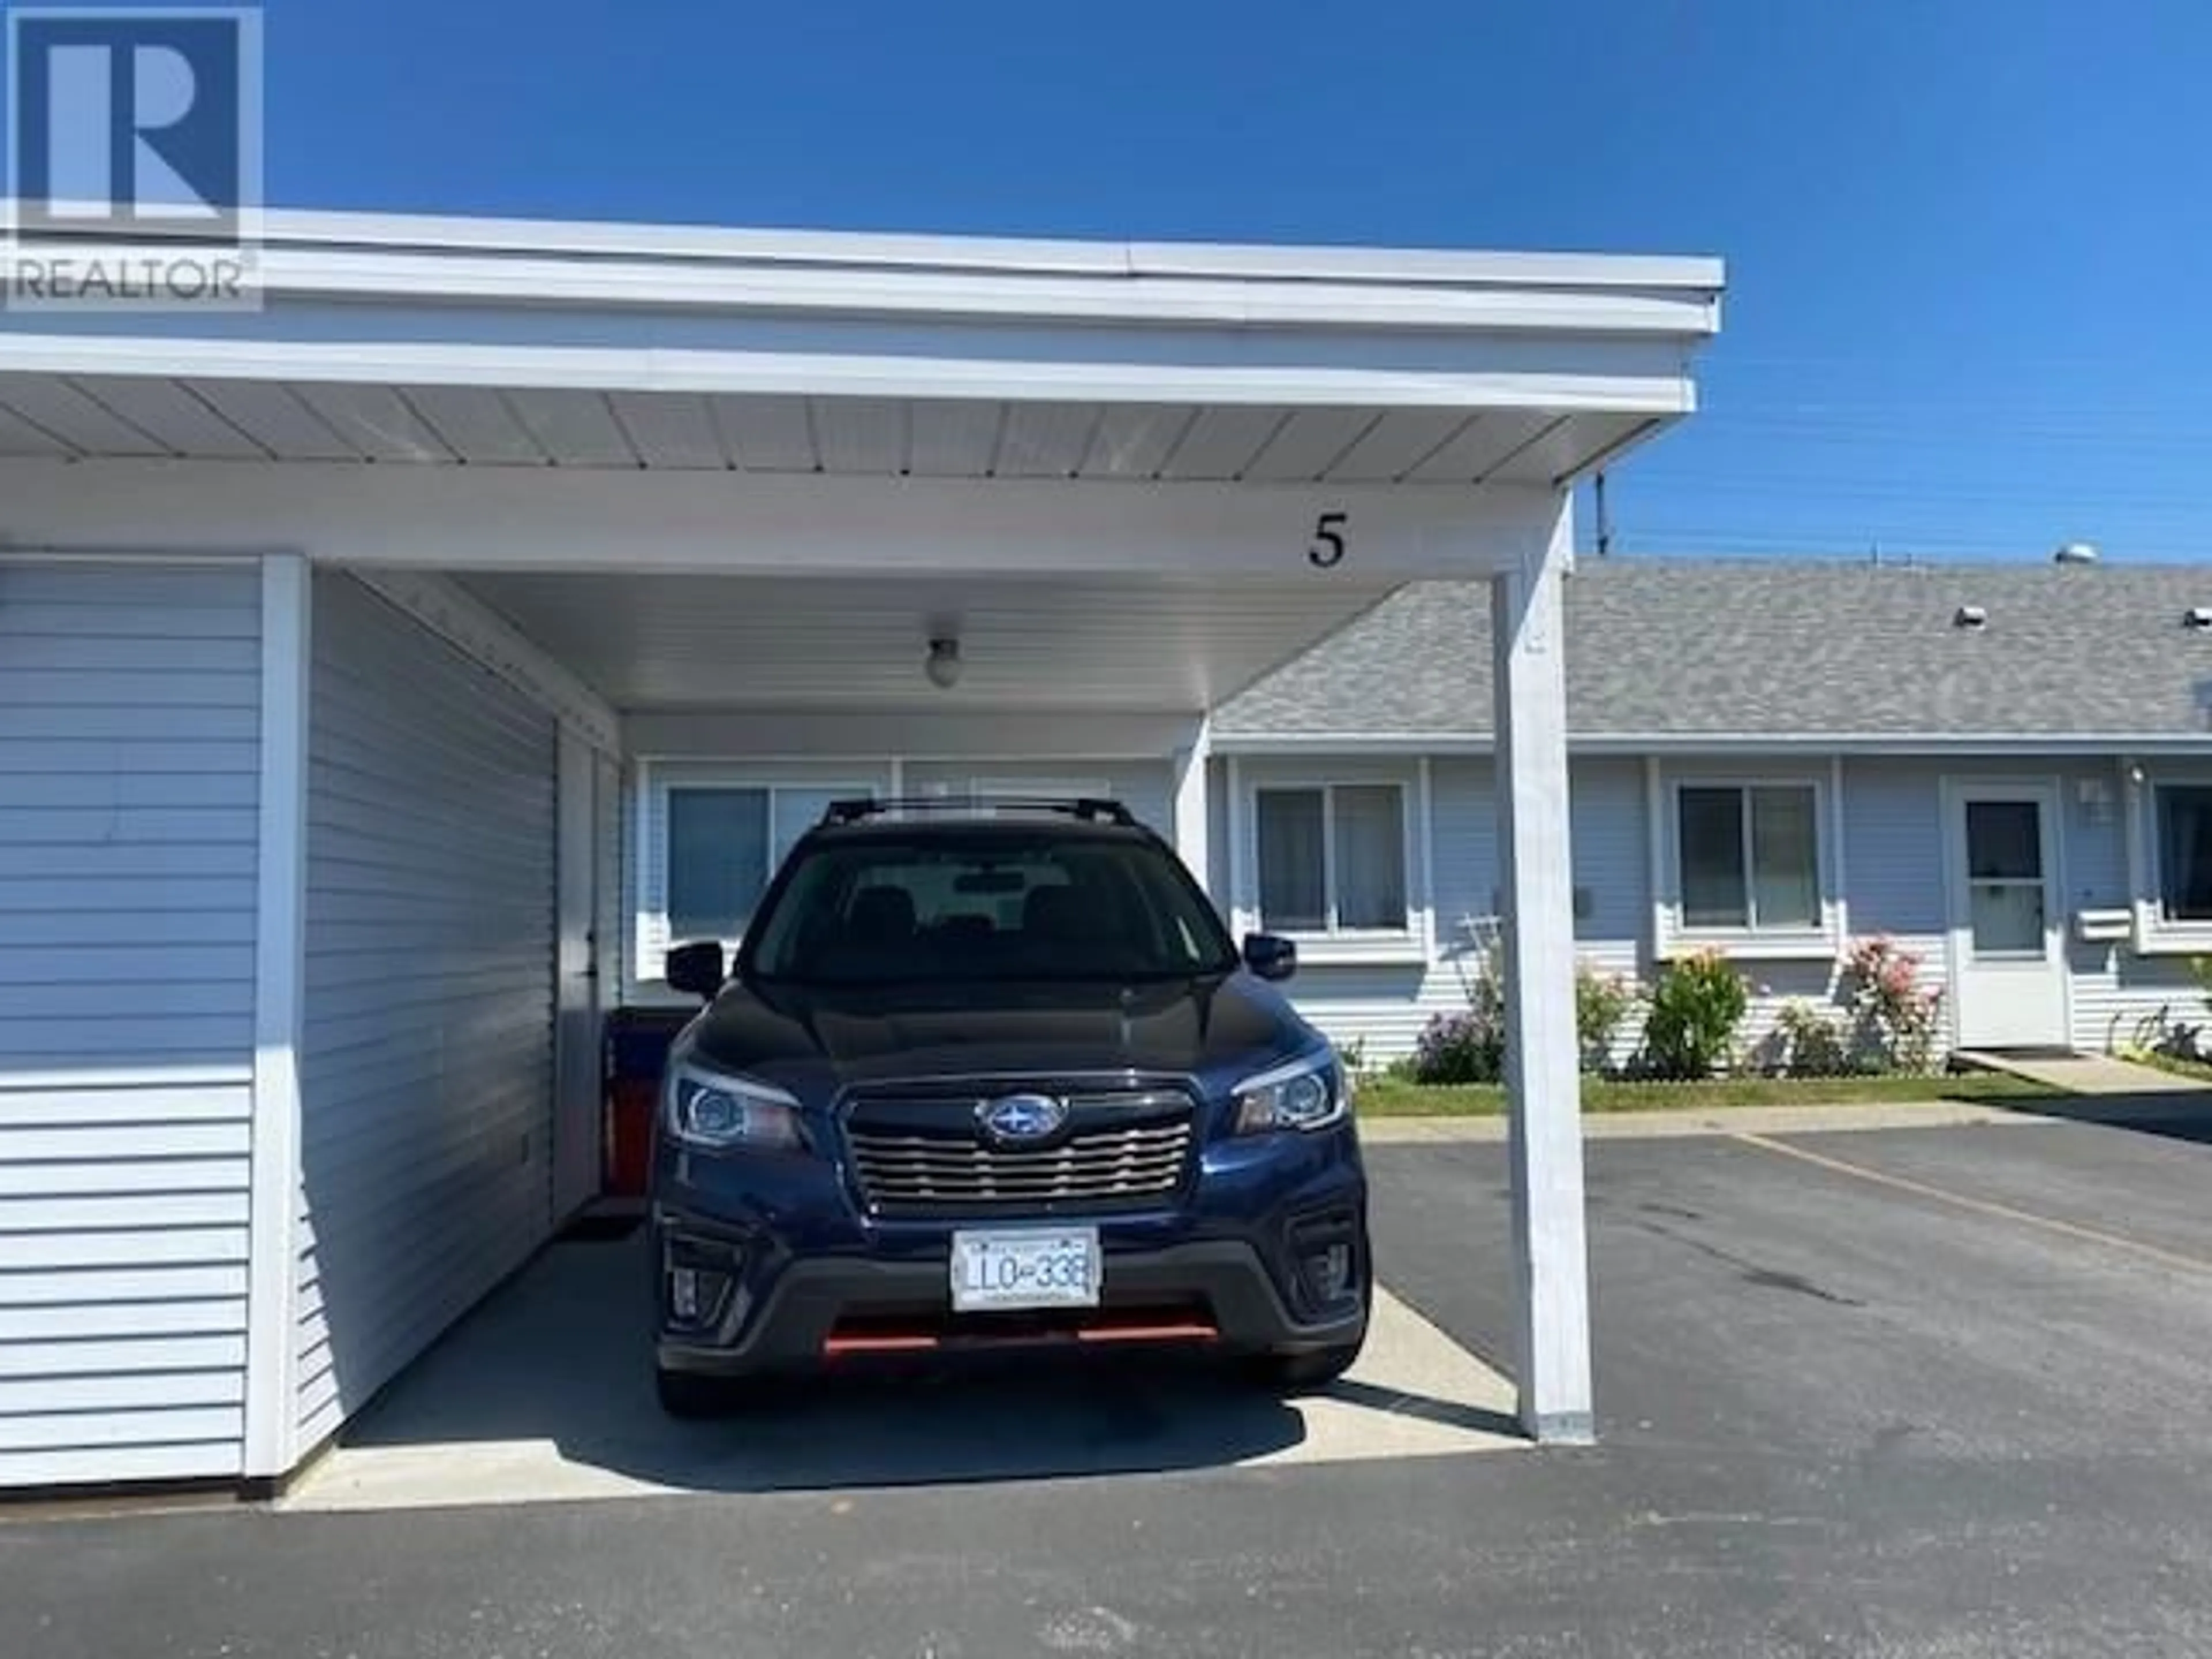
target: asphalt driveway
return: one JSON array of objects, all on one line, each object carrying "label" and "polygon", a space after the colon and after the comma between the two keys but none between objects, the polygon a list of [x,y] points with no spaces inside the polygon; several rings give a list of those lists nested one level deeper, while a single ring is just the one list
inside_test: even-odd
[{"label": "asphalt driveway", "polygon": [[[1586,1453],[1359,1460],[1306,1467],[1186,1467],[1155,1474],[367,1515],[206,1514],[0,1525],[0,1652],[40,1656],[496,1654],[1873,1654],[2033,1656],[2212,1651],[2212,1118],[2149,1130],[2072,1125],[1604,1143],[1590,1149],[1603,1445]],[[1493,1146],[1378,1148],[1378,1255],[1397,1294],[1465,1346],[1507,1358],[1503,1153]]]}]

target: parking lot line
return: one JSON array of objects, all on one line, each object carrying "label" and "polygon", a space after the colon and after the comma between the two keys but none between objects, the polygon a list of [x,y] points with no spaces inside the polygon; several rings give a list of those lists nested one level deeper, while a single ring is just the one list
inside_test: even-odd
[{"label": "parking lot line", "polygon": [[1737,1133],[1729,1139],[1779,1156],[1793,1158],[1833,1172],[1950,1206],[2142,1258],[2180,1271],[2212,1275],[2212,1261],[2154,1246],[2124,1236],[1963,1194],[1753,1133]]}]

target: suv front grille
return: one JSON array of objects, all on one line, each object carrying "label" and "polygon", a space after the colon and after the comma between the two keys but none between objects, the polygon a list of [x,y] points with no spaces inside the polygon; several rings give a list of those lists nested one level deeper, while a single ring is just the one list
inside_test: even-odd
[{"label": "suv front grille", "polygon": [[853,1170],[862,1201],[872,1212],[889,1217],[1027,1212],[1040,1213],[1149,1207],[1179,1190],[1186,1178],[1194,1135],[1193,1104],[1179,1091],[1151,1091],[1070,1096],[1072,1133],[1048,1148],[1012,1148],[990,1146],[981,1139],[974,1121],[980,1098],[869,1097],[856,1104],[846,1124]]}]

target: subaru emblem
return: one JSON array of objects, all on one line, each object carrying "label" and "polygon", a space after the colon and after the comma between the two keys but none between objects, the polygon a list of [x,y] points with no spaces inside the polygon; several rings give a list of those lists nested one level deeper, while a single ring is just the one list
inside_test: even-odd
[{"label": "subaru emblem", "polygon": [[1065,1101],[1040,1094],[1022,1093],[982,1102],[977,1108],[977,1121],[987,1141],[1000,1146],[1033,1146],[1048,1139],[1057,1133],[1067,1121],[1069,1112]]}]

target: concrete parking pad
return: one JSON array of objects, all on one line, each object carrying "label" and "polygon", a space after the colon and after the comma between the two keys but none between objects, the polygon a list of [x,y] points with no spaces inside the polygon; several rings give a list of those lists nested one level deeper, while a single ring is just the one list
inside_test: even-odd
[{"label": "concrete parking pad", "polygon": [[642,1315],[647,1273],[638,1242],[557,1245],[417,1365],[295,1487],[284,1506],[306,1510],[374,1510],[632,1497],[675,1492],[786,1491],[1449,1455],[1518,1447],[1510,1384],[1393,1296],[1379,1297],[1368,1348],[1355,1371],[1326,1394],[1284,1401],[1253,1393],[1200,1366],[1138,1361],[1004,1363],[877,1380],[856,1376],[719,1422],[687,1425],[665,1418],[653,1399]]},{"label": "concrete parking pad", "polygon": [[[1194,1387],[1108,1382],[1012,1419],[1009,1395],[890,1400],[916,1482],[935,1467],[952,1480],[864,1489],[891,1465],[881,1440],[861,1446],[855,1483],[833,1492],[699,1492],[612,1504],[501,1504],[274,1517],[250,1510],[0,1526],[0,1652],[58,1659],[394,1659],[782,1653],[915,1659],[1028,1653],[1355,1659],[1424,1655],[2012,1659],[2212,1653],[2212,1112],[1997,1133],[1980,1127],[1792,1136],[1783,1152],[1738,1134],[1601,1143],[1589,1149],[1601,1440],[1598,1449],[1516,1456],[1366,1456],[1307,1467],[1223,1468],[1282,1449],[1283,1420]],[[434,1425],[470,1498],[499,1497],[483,1444],[505,1433],[604,1458],[653,1411],[625,1329],[586,1320],[570,1346],[486,1358],[586,1292],[635,1314],[635,1259],[621,1245],[526,1277],[401,1386],[343,1455],[399,1448]],[[1495,1145],[1378,1146],[1370,1160],[1379,1267],[1400,1297],[1468,1349],[1504,1352],[1512,1320],[1506,1159]],[[690,1471],[836,1473],[833,1434],[869,1425],[857,1394],[775,1418],[776,1449]],[[988,1480],[1024,1463],[985,1440],[979,1420],[1108,1478]],[[471,1390],[430,1386],[453,1363],[492,1366]],[[1173,1411],[1200,1431],[1183,1442],[1158,1419]]]}]

